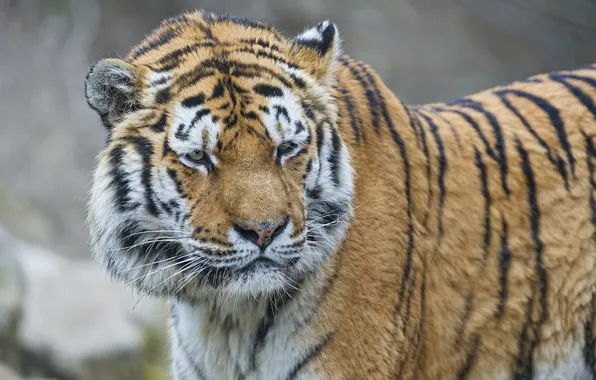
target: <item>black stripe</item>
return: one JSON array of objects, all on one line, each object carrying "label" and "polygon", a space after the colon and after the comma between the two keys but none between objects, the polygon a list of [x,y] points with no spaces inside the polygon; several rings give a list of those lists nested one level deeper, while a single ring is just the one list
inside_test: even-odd
[{"label": "black stripe", "polygon": [[184,99],[181,103],[183,107],[188,108],[193,108],[201,105],[204,104],[205,98],[204,94],[199,94],[195,96],[194,96]]},{"label": "black stripe", "polygon": [[152,129],[157,132],[163,132],[165,131],[166,123],[167,118],[165,112],[156,123],[151,126]]},{"label": "black stripe", "polygon": [[331,134],[331,148],[328,160],[330,167],[331,176],[334,184],[337,188],[341,185],[339,175],[340,166],[339,162],[341,153],[341,148],[342,146],[340,136],[335,128],[330,128]]},{"label": "black stripe", "polygon": [[194,43],[175,50],[171,52],[160,58],[157,64],[160,66],[154,67],[154,71],[159,72],[164,72],[169,71],[182,64],[181,60],[186,56],[194,52],[197,52],[198,49],[205,47],[216,47],[215,43],[212,41],[203,41]]},{"label": "black stripe", "polygon": [[266,58],[271,60],[275,63],[281,63],[286,65],[290,67],[294,66],[295,67],[296,65],[288,61],[282,56],[266,50],[262,49],[256,49],[252,47],[243,47],[236,50],[232,51],[234,53],[238,52],[243,53],[253,54],[257,58]]},{"label": "black stripe", "polygon": [[[177,191],[180,196],[181,197],[186,198],[186,196],[183,189],[182,183],[179,179],[175,170],[171,168],[167,168],[166,171],[168,175],[174,183]],[[197,203],[199,202],[198,200]]]},{"label": "black stripe", "polygon": [[[572,79],[583,82],[596,89],[596,79],[591,77],[587,77],[580,75],[562,72],[558,73],[551,73],[548,77],[556,81],[559,81],[559,79]],[[594,66],[590,68],[594,69]]]},{"label": "black stripe", "polygon": [[[305,131],[305,127],[301,120],[296,120],[294,123],[295,129],[295,133],[296,135],[301,133]],[[305,144],[310,144],[311,135],[308,132],[308,136],[307,138],[308,142]],[[311,131],[307,131],[309,132]]]},{"label": "black stripe", "polygon": [[[248,76],[252,72],[260,76],[264,77],[269,76],[275,79],[283,84],[287,88],[293,88],[292,84],[283,76],[281,74],[270,67],[254,63],[249,64],[238,61],[228,61],[228,64],[232,70],[230,74],[236,76]],[[199,66],[204,66],[209,67],[214,66],[217,61],[213,62],[213,60],[208,60]]]},{"label": "black stripe", "polygon": [[580,81],[588,84],[594,88],[596,88],[596,80],[592,78],[585,77],[571,74],[563,74],[553,73],[548,77],[555,81],[562,84],[590,111],[592,115],[596,118],[596,106],[593,101],[592,97],[587,94],[580,88],[568,82],[566,79],[572,79]]},{"label": "black stripe", "polygon": [[171,86],[176,88],[176,92],[179,92],[185,88],[193,86],[200,81],[206,78],[212,77],[217,74],[217,71],[212,69],[206,70],[200,68],[196,68],[192,70],[183,74],[176,78],[174,82]]},{"label": "black stripe", "polygon": [[495,148],[498,153],[498,162],[500,166],[502,186],[506,194],[511,194],[507,184],[508,162],[507,164],[506,150],[501,125],[495,115],[490,112],[479,102],[469,100],[462,103],[461,106],[471,109],[483,114],[493,129],[493,133],[495,140]]},{"label": "black stripe", "polygon": [[371,112],[371,120],[373,128],[378,135],[380,132],[380,123],[378,107],[378,103],[375,97],[374,93],[369,87],[368,83],[362,77],[351,60],[344,57],[339,58],[339,62],[349,70],[353,77],[353,78],[357,80],[361,86],[364,92],[367,99],[368,105],[367,109]]},{"label": "black stripe", "polygon": [[[288,74],[293,81],[296,86],[302,89],[306,88],[307,86],[306,82],[301,78],[299,77],[294,73],[288,73]],[[288,64],[287,65],[291,67],[296,65]]]},{"label": "black stripe", "polygon": [[357,145],[359,144],[361,139],[361,130],[362,122],[359,115],[355,115],[358,113],[358,109],[355,106],[352,98],[348,89],[344,87],[340,87],[340,91],[343,96],[343,99],[347,109],[350,120],[350,125],[355,137]]},{"label": "black stripe", "polygon": [[420,130],[423,128],[420,124],[419,119],[414,115],[420,112],[421,107],[416,105],[410,105],[408,106],[399,98],[396,99],[400,102],[400,104],[405,111],[409,121],[409,125],[413,132],[416,137],[417,141],[420,141]]},{"label": "black stripe", "polygon": [[296,379],[301,370],[303,370],[308,364],[316,359],[320,355],[327,344],[331,341],[333,337],[333,333],[329,333],[323,337],[318,343],[311,347],[307,354],[303,356],[301,360],[295,364],[290,372],[286,378],[286,380],[291,380]]},{"label": "black stripe", "polygon": [[114,188],[115,205],[120,212],[132,211],[140,206],[140,204],[132,201],[129,194],[131,190],[130,185],[130,181],[127,176],[127,173],[121,168],[125,165],[123,161],[125,154],[123,147],[118,145],[113,148],[110,153],[111,177],[112,179],[111,184]]},{"label": "black stripe", "polygon": [[[213,89],[212,94],[210,100],[218,99],[224,96],[225,92],[225,87],[222,81],[220,80],[219,79],[216,85]],[[223,105],[219,107],[221,108]]]},{"label": "black stripe", "polygon": [[362,64],[360,67],[370,83],[368,87],[373,92],[378,101],[377,105],[394,142],[397,145],[402,161],[404,176],[404,185],[405,189],[407,217],[408,219],[407,223],[408,227],[407,233],[408,243],[406,251],[406,260],[402,274],[401,285],[399,292],[398,301],[394,313],[394,317],[400,314],[403,304],[404,296],[412,268],[413,250],[415,242],[415,235],[412,211],[411,176],[410,165],[407,153],[407,147],[398,130],[396,129],[390,116],[383,96],[378,88],[375,78],[369,73]]},{"label": "black stripe", "polygon": [[457,130],[450,121],[438,113],[434,114],[439,118],[447,125],[448,125],[455,139],[459,149],[461,150],[462,149],[462,145],[461,138],[458,131]]},{"label": "black stripe", "polygon": [[280,52],[280,48],[276,46],[261,38],[251,38],[249,39],[240,39],[240,42],[245,43],[249,45],[258,45],[262,47],[271,49],[272,50]]},{"label": "black stripe", "polygon": [[429,256],[425,252],[423,261],[422,278],[420,293],[420,311],[418,328],[416,332],[417,334],[415,345],[415,352],[413,356],[414,360],[418,359],[422,345],[422,341],[424,333],[425,324],[426,308],[426,283],[428,263],[427,256]]},{"label": "black stripe", "polygon": [[150,86],[158,86],[166,84],[168,82],[168,78],[165,76],[163,76],[156,80],[152,80],[150,83]]},{"label": "black stripe", "polygon": [[167,29],[158,35],[154,37],[138,48],[134,51],[132,57],[136,59],[137,58],[153,49],[166,44],[171,40],[177,36],[179,32],[179,29]]},{"label": "black stripe", "polygon": [[213,21],[212,14],[208,14],[204,13],[203,18],[206,23],[206,24],[201,23],[197,23],[196,26],[199,29],[203,32],[206,38],[206,39],[210,40],[219,44],[219,40],[214,36],[212,31],[210,27],[209,27],[212,21]]},{"label": "black stripe", "polygon": [[[238,118],[236,114],[234,113],[227,116],[222,120],[225,126],[224,129],[226,131],[232,128],[237,125]],[[232,142],[237,139],[234,138],[230,143],[232,143]]]},{"label": "black stripe", "polygon": [[437,147],[438,152],[439,170],[438,180],[439,192],[439,202],[438,229],[439,241],[443,235],[443,212],[446,193],[445,181],[445,177],[448,165],[447,157],[445,153],[444,144],[438,131],[438,127],[434,122],[431,117],[419,113],[425,119],[429,126]]},{"label": "black stripe", "polygon": [[248,372],[253,371],[256,367],[256,358],[258,354],[263,348],[269,332],[275,322],[275,313],[286,304],[286,300],[290,297],[286,297],[280,301],[280,305],[277,305],[274,299],[269,300],[265,314],[260,322],[254,337]]},{"label": "black stripe", "polygon": [[410,312],[412,299],[416,287],[417,279],[417,274],[416,270],[412,270],[412,273],[410,277],[409,282],[407,286],[408,287],[408,291],[406,296],[404,317],[402,319],[402,324],[403,322],[402,329],[404,335],[407,335],[407,328],[408,330]]},{"label": "black stripe", "polygon": [[245,111],[241,111],[241,117],[242,115],[245,119],[249,120],[258,121],[256,122],[260,121],[258,114],[254,111],[250,111],[246,112]]},{"label": "black stripe", "polygon": [[507,90],[501,90],[499,94],[513,94],[519,97],[527,99],[543,110],[548,116],[553,127],[557,133],[557,137],[561,146],[566,153],[568,162],[573,176],[575,175],[575,159],[571,150],[564,124],[564,121],[560,114],[559,110],[548,101],[542,98],[520,90],[514,90],[511,89]]},{"label": "black stripe", "polygon": [[535,258],[535,267],[538,277],[538,290],[540,294],[539,302],[541,307],[539,320],[535,322],[532,320],[534,299],[536,295],[536,290],[533,286],[532,295],[528,300],[526,312],[526,320],[521,330],[519,341],[519,351],[516,359],[515,380],[532,378],[534,369],[533,359],[534,351],[540,339],[539,332],[540,324],[547,320],[548,316],[547,301],[547,297],[548,283],[547,274],[542,262],[543,244],[540,238],[540,210],[538,206],[537,195],[537,191],[534,174],[527,151],[523,147],[521,142],[518,138],[516,141],[517,149],[521,159],[521,168],[526,178],[526,184],[528,191],[528,200],[530,211],[530,223],[531,235],[536,247]]},{"label": "black stripe", "polygon": [[[428,193],[428,197],[427,204],[423,221],[424,226],[427,226],[428,219],[434,196],[432,180],[432,175],[431,164],[425,129],[423,125],[420,125],[420,129],[419,133],[420,139],[422,146],[423,153],[425,157],[426,165],[427,189]],[[421,117],[428,123],[427,119],[424,115],[420,114]]]},{"label": "black stripe", "polygon": [[537,141],[540,145],[547,153],[547,157],[552,164],[556,167],[564,182],[566,189],[569,190],[568,176],[564,160],[558,154],[553,152],[548,144],[534,129],[527,120],[511,102],[507,99],[507,95],[513,93],[509,90],[501,90],[495,92],[495,95],[499,97],[503,104],[519,119],[526,129]]},{"label": "black stripe", "polygon": [[291,123],[291,119],[288,112],[287,108],[283,106],[279,105],[273,105],[272,108],[276,110],[276,120],[279,121],[280,119],[280,115],[284,117],[285,120],[289,123]]},{"label": "black stripe", "polygon": [[315,130],[316,135],[316,139],[317,155],[320,159],[322,152],[322,148],[324,140],[324,132],[322,124],[318,124],[316,127],[316,132]]},{"label": "black stripe", "polygon": [[[532,312],[533,296],[527,299],[525,316],[525,320],[520,333],[518,344],[518,353],[515,359],[515,366],[513,380],[528,380],[534,378],[534,360],[533,355],[534,349],[537,343],[535,333],[532,337],[529,331],[532,321]],[[536,328],[533,328],[533,332],[536,333]]]},{"label": "black stripe", "polygon": [[547,297],[548,283],[547,272],[543,265],[543,251],[544,245],[540,237],[540,211],[537,198],[537,189],[534,174],[527,151],[523,147],[521,141],[517,140],[517,147],[522,161],[521,165],[526,178],[526,183],[528,190],[528,202],[530,207],[531,235],[536,247],[535,258],[535,269],[538,275],[541,297],[541,313],[540,321],[543,322],[548,318]]},{"label": "black stripe", "polygon": [[[380,92],[377,84],[374,78],[368,70],[366,65],[363,62],[359,61],[355,64],[360,68],[362,73],[368,82],[368,86],[365,87],[366,91],[367,97],[372,96],[376,105],[377,113],[379,108],[381,109],[381,114],[386,121],[388,119],[386,106],[384,98]],[[403,108],[407,114],[409,112],[407,108]],[[380,133],[380,129],[376,131],[378,135]]]},{"label": "black stripe", "polygon": [[596,148],[591,137],[586,134],[582,129],[581,132],[584,137],[586,144],[586,162],[588,167],[589,173],[589,182],[591,186],[590,206],[592,213],[592,223],[596,228],[596,188],[595,165],[593,160],[596,156]]},{"label": "black stripe", "polygon": [[304,112],[304,113],[308,119],[313,120],[315,119],[315,115],[313,111],[312,110],[312,105],[304,101],[300,102]]},{"label": "black stripe", "polygon": [[477,356],[479,343],[480,343],[480,336],[477,334],[475,334],[470,348],[468,351],[464,365],[458,371],[456,377],[457,380],[463,380],[467,379],[471,369],[472,369]]},{"label": "black stripe", "polygon": [[155,102],[158,104],[164,104],[169,101],[171,96],[169,88],[163,88],[157,92],[155,98]]},{"label": "black stripe", "polygon": [[[500,165],[501,183],[503,189],[506,194],[511,193],[507,185],[507,165],[504,154],[504,143],[497,147],[499,154],[496,153],[490,145],[486,137],[480,128],[479,124],[467,113],[459,110],[448,108],[434,108],[435,111],[440,112],[447,112],[454,113],[459,115],[470,124],[477,133],[483,144],[487,154]],[[467,104],[467,102],[462,101],[462,104]],[[467,108],[476,109],[469,107]]]},{"label": "black stripe", "polygon": [[475,162],[480,174],[481,186],[481,192],[484,198],[484,226],[483,249],[483,261],[485,261],[488,255],[491,238],[491,210],[492,200],[488,186],[487,170],[486,166],[482,160],[482,156],[476,147],[474,147],[475,155]]},{"label": "black stripe", "polygon": [[276,86],[274,86],[262,83],[261,83],[254,85],[253,89],[256,93],[269,98],[274,97],[282,97],[283,93],[282,89]]},{"label": "black stripe", "polygon": [[508,244],[508,224],[503,216],[502,226],[501,243],[501,248],[499,266],[500,285],[499,296],[499,302],[497,305],[496,316],[498,319],[502,319],[505,309],[505,304],[508,298],[508,279],[511,257],[511,251]]},{"label": "black stripe", "polygon": [[143,162],[143,166],[141,176],[141,182],[143,186],[147,210],[152,216],[159,216],[160,213],[156,206],[153,196],[152,169],[153,169],[151,160],[154,152],[153,146],[150,141],[146,138],[138,136],[130,136],[125,139],[132,142],[136,145],[137,152],[141,155]]}]

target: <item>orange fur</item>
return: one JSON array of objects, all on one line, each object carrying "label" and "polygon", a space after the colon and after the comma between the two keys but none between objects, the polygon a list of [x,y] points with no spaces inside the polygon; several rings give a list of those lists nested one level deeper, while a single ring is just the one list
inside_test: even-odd
[{"label": "orange fur", "polygon": [[[312,364],[331,379],[487,379],[502,376],[531,376],[534,365],[563,363],[570,349],[593,350],[594,295],[596,282],[596,255],[594,213],[594,170],[596,151],[590,151],[596,135],[595,115],[558,78],[583,92],[591,102],[596,100],[596,68],[592,66],[574,71],[539,76],[472,95],[455,102],[404,107],[369,66],[343,56],[332,64],[332,81],[325,85],[330,98],[314,88],[293,88],[296,98],[312,101],[314,113],[331,113],[337,107],[337,123],[344,143],[348,145],[355,176],[355,215],[345,241],[319,272],[328,274],[327,286],[322,289],[320,305],[311,322],[317,337],[332,333],[332,338]],[[176,156],[163,154],[161,138],[143,126],[155,123],[154,113],[146,113],[135,128],[116,129],[112,138],[141,135],[154,142],[152,165],[176,167],[183,191],[202,201],[193,212],[191,223],[203,226],[196,239],[223,241],[227,227],[238,220],[278,220],[286,210],[297,223],[304,223],[303,175],[306,158],[293,163],[287,171],[288,180],[279,181],[279,168],[268,161],[266,145],[249,135],[223,135],[221,142],[238,141],[240,148],[223,153],[221,163],[233,162],[228,170],[205,181],[195,181],[193,171],[176,162]],[[132,52],[127,59],[141,78],[161,60],[167,65],[167,54],[205,38],[205,29],[217,37],[220,45],[191,48],[197,59],[188,59],[170,69],[176,76],[167,101],[152,108],[165,109],[199,91],[212,92],[216,76],[180,90],[186,82],[198,75],[195,64],[226,51],[240,62],[270,65],[271,75],[287,76],[271,61],[239,48],[255,49],[301,66],[319,82],[326,76],[332,56],[318,57],[313,51],[297,49],[274,29],[249,28],[231,21],[206,26],[200,14],[189,14],[197,26],[189,29],[176,23],[166,24],[136,48],[141,49],[159,39],[160,34],[175,30],[180,36],[136,58]],[[567,151],[546,108],[559,114],[569,146]],[[258,39],[276,49],[238,42],[238,38]],[[249,89],[254,85],[249,77],[238,80]],[[207,103],[216,115],[221,102]],[[258,101],[243,112],[258,109]]]}]

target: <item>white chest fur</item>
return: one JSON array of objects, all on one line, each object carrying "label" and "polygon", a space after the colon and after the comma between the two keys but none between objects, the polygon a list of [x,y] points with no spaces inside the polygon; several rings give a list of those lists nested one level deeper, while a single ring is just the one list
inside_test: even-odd
[{"label": "white chest fur", "polygon": [[310,360],[328,340],[327,338],[314,336],[309,322],[318,304],[315,296],[304,289],[285,299],[252,301],[243,303],[235,303],[233,299],[221,300],[210,299],[193,305],[173,300],[169,303],[172,321],[171,338],[172,372],[174,380],[280,379],[321,379],[308,364]]}]

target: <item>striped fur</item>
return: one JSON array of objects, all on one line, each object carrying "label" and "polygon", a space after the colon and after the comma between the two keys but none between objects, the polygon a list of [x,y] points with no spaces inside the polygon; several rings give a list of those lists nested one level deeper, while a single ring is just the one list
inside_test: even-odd
[{"label": "striped fur", "polygon": [[[596,239],[596,66],[545,74],[449,102],[412,106],[402,104],[366,64],[341,55],[336,27],[327,21],[290,39],[268,25],[239,18],[196,12],[165,21],[123,60],[106,59],[93,66],[86,81],[86,96],[108,130],[108,141],[98,158],[89,210],[92,252],[112,276],[143,292],[168,298],[173,379],[596,379],[595,335]],[[272,225],[285,220],[283,229],[266,249],[258,249],[236,226],[245,223]]]}]

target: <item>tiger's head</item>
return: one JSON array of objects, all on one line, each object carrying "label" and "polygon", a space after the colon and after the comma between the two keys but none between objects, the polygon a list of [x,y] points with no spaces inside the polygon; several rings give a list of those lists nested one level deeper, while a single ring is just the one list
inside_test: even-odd
[{"label": "tiger's head", "polygon": [[99,155],[92,186],[88,217],[91,247],[94,255],[114,277],[147,294],[174,296],[192,300],[210,294],[225,293],[241,297],[275,293],[293,287],[325,261],[343,239],[352,213],[353,185],[349,154],[339,135],[333,72],[334,61],[339,51],[338,33],[333,23],[325,22],[290,39],[268,25],[239,18],[196,12],[165,21],[124,59],[104,59],[95,64],[87,75],[85,89],[88,103],[100,116],[108,132],[108,141]]}]

